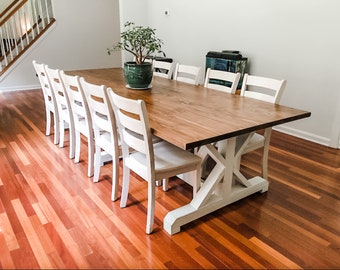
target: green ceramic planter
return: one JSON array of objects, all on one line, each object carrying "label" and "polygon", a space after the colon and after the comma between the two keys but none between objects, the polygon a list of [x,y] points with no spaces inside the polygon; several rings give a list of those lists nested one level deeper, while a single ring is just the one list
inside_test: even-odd
[{"label": "green ceramic planter", "polygon": [[127,87],[134,89],[140,89],[138,90],[148,89],[151,87],[151,83],[153,74],[152,63],[148,62],[146,62],[137,65],[135,62],[128,62],[124,63],[124,73],[125,79],[127,83]]}]

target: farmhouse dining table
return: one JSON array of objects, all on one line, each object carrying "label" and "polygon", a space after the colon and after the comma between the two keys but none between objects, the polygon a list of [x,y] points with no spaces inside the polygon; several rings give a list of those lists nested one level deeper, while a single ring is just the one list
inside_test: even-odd
[{"label": "farmhouse dining table", "polygon": [[205,160],[209,156],[215,161],[214,165],[208,176],[202,181],[202,185],[190,203],[168,212],[163,220],[163,227],[171,235],[179,232],[181,226],[245,197],[257,192],[267,192],[269,184],[267,180],[257,176],[247,180],[240,172],[237,162],[244,146],[255,131],[281,124],[309,117],[312,113],[301,110],[244,97],[206,88],[202,86],[197,86],[158,77],[153,78],[151,88],[147,90],[135,90],[127,88],[122,68],[110,68],[108,69],[100,69],[68,71],[68,74],[81,76],[87,81],[94,84],[105,85],[118,94],[131,99],[141,99],[145,101],[153,134],[183,149],[200,149],[195,153]]}]

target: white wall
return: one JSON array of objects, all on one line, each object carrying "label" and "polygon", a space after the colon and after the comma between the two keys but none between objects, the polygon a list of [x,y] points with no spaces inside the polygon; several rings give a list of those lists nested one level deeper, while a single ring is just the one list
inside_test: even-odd
[{"label": "white wall", "polygon": [[[121,31],[124,31],[124,23],[128,21],[130,21],[136,23],[136,25],[148,25],[148,5],[147,0],[119,0],[120,12],[120,19]],[[121,52],[122,58],[122,67],[124,62],[133,60],[133,56],[129,53],[123,51]]]},{"label": "white wall", "polygon": [[[340,0],[159,0],[54,0],[57,25],[40,45],[35,48],[5,80],[1,81],[0,90],[38,87],[31,63],[33,59],[64,69],[78,69],[121,66],[120,53],[107,57],[105,49],[119,38],[119,20],[123,23],[128,20],[156,28],[158,35],[165,41],[164,49],[168,57],[184,63],[205,66],[205,56],[208,51],[219,51],[225,49],[239,50],[249,58],[250,73],[260,75],[287,79],[288,83],[281,104],[313,112],[311,118],[290,123],[280,127],[281,130],[324,144],[336,147],[338,145],[340,128],[340,69],[337,62],[340,57],[339,15]],[[164,15],[165,10],[169,10],[169,15]],[[118,19],[118,10],[121,15]]]},{"label": "white wall", "polygon": [[0,3],[0,13],[4,11],[12,2],[14,0],[1,0]]},{"label": "white wall", "polygon": [[51,67],[67,70],[94,68],[116,67],[121,65],[121,58],[119,53],[112,56],[107,55],[106,48],[111,46],[113,42],[119,39],[119,0],[53,0],[56,23],[53,28],[38,45],[33,47],[21,60],[19,64],[0,83],[0,90],[10,90],[38,88],[39,84],[34,72],[32,64],[32,60],[36,60],[47,64]]},{"label": "white wall", "polygon": [[[249,72],[253,74],[286,79],[288,83],[281,103],[285,105],[311,111],[312,117],[305,120],[301,120],[279,127],[287,132],[327,145],[339,135],[334,130],[339,132],[340,116],[336,108],[340,106],[340,70],[338,62],[340,58],[340,18],[338,14],[340,7],[340,1],[336,0],[198,0],[148,0],[148,16],[150,26],[157,28],[157,33],[165,42],[164,49],[168,57],[184,63],[205,66],[205,56],[208,51],[219,51],[225,49],[239,50],[249,58]],[[164,10],[168,10],[170,15],[164,15]]]}]

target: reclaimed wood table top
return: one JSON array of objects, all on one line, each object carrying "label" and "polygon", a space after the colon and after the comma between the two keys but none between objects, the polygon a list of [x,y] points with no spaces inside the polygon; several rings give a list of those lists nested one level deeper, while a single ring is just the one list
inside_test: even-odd
[{"label": "reclaimed wood table top", "polygon": [[206,88],[203,86],[198,86],[154,76],[151,89],[145,90],[135,90],[127,88],[122,68],[110,68],[108,69],[100,69],[69,71],[67,73],[71,75],[77,75],[84,78],[88,82],[109,87],[118,94],[133,99],[143,99],[146,103],[148,113],[152,130],[155,135],[175,145],[184,149],[189,149],[210,143],[244,134],[265,128],[308,117],[312,114],[310,112],[274,104]]}]

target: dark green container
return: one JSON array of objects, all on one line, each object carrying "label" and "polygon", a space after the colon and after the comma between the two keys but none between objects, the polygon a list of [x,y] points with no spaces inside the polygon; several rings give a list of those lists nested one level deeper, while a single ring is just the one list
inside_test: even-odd
[{"label": "dark green container", "polygon": [[124,65],[124,73],[125,79],[127,83],[127,87],[134,89],[139,89],[141,90],[150,88],[153,74],[152,63],[148,62],[146,62],[137,65],[135,62],[125,62]]}]

